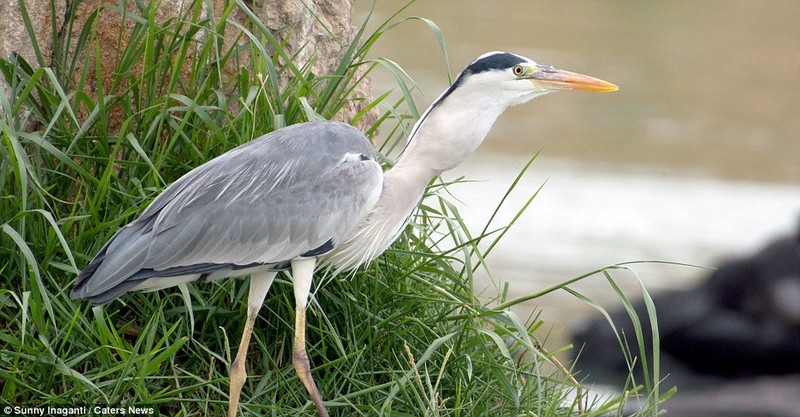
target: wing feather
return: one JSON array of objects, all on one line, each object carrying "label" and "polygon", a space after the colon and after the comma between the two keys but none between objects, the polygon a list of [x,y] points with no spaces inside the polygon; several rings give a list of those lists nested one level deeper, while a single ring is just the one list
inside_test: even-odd
[{"label": "wing feather", "polygon": [[376,202],[382,186],[382,171],[375,159],[375,152],[368,140],[354,128],[337,122],[310,122],[278,130],[234,149],[192,170],[163,191],[138,219],[119,230],[78,277],[72,298],[105,298],[117,288],[135,289],[127,280],[157,277],[159,271],[165,271],[166,280],[175,271],[201,274],[213,269],[208,265],[220,265],[235,270],[247,265],[283,263],[330,243],[334,245],[352,233],[364,219],[368,211]]}]

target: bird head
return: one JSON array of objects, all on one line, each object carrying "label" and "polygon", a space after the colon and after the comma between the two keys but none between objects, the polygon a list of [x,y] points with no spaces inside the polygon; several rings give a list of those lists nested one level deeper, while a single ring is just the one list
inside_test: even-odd
[{"label": "bird head", "polygon": [[541,95],[560,90],[578,90],[602,92],[616,91],[618,87],[611,83],[592,77],[538,64],[532,60],[515,54],[504,52],[489,52],[479,57],[465,68],[455,81],[426,111],[420,118],[410,134],[403,160],[415,161],[415,165],[428,168],[434,175],[455,167],[477,148],[484,139],[498,116],[508,107],[524,103]]},{"label": "bird head", "polygon": [[484,54],[471,63],[460,75],[449,91],[461,90],[466,91],[473,91],[486,97],[493,97],[506,107],[526,102],[541,95],[560,90],[578,90],[600,92],[611,92],[619,89],[616,85],[593,77],[539,64],[530,59],[512,53],[495,51]]}]

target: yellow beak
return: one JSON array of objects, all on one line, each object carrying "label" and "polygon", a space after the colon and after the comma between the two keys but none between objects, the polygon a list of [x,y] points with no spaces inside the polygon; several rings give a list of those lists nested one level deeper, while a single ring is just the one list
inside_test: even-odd
[{"label": "yellow beak", "polygon": [[563,90],[579,90],[597,92],[612,92],[618,90],[618,86],[609,82],[589,76],[581,74],[540,65],[538,65],[535,72],[527,77],[533,82],[546,89]]}]

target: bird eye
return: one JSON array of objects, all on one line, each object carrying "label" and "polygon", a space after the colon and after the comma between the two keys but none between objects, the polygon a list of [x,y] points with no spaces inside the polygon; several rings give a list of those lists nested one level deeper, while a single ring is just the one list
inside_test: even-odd
[{"label": "bird eye", "polygon": [[514,75],[519,76],[523,75],[524,72],[524,68],[520,65],[515,65],[512,70]]}]

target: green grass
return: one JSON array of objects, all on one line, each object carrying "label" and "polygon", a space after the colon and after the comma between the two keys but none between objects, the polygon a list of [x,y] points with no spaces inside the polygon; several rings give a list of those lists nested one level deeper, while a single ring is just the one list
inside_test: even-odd
[{"label": "green grass", "polygon": [[[360,81],[356,68],[388,70],[396,76],[398,97],[379,91],[366,108],[381,112],[377,122],[365,132],[372,137],[379,128],[388,139],[383,151],[396,148],[419,113],[410,100],[414,82],[389,59],[368,59],[368,53],[377,40],[405,21],[395,15],[368,34],[366,21],[335,73],[315,78],[308,65],[297,67],[278,41],[240,1],[229,3],[222,15],[201,19],[199,1],[162,25],[152,18],[159,2],[138,3],[138,13],[125,15],[134,24],[130,42],[121,46],[117,68],[98,69],[99,42],[92,22],[62,38],[54,33],[56,64],[47,68],[40,52],[35,70],[18,56],[0,60],[0,73],[10,86],[10,94],[0,93],[0,319],[0,391],[3,405],[150,404],[167,416],[222,415],[227,407],[228,369],[244,320],[247,280],[234,280],[149,293],[132,293],[98,309],[68,297],[74,277],[118,228],[135,218],[167,184],[211,158],[276,128],[310,119],[334,117],[351,98],[352,87]],[[658,413],[658,363],[647,368],[655,378],[589,410],[566,398],[579,388],[566,370],[544,371],[553,358],[541,348],[534,331],[544,325],[538,318],[526,322],[507,310],[524,299],[478,300],[473,291],[475,273],[510,224],[471,234],[437,182],[400,240],[378,260],[348,277],[337,277],[320,286],[310,306],[307,337],[314,375],[333,415],[528,416],[600,415],[618,410],[629,395],[642,395],[646,400],[641,416]],[[255,415],[313,415],[313,408],[290,363],[294,304],[288,277],[280,274],[256,323],[247,363],[249,376],[242,395],[243,411]],[[228,14],[238,7],[250,17],[246,25],[226,24]],[[447,56],[443,36],[432,21],[424,20]],[[234,36],[242,42],[225,48],[223,38]],[[525,299],[567,287],[571,280]],[[68,12],[67,26],[74,25],[74,8]],[[88,85],[112,86],[92,93]],[[30,34],[36,51],[41,41]],[[519,350],[532,352],[519,361]],[[284,86],[277,81],[290,74]]]}]

